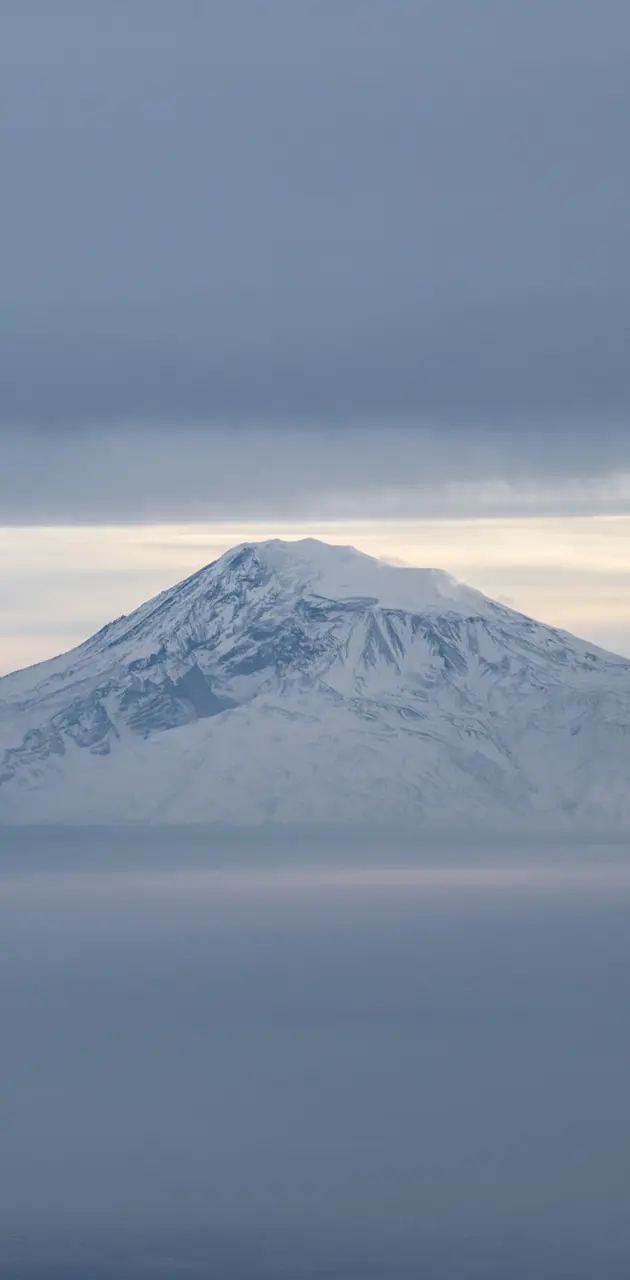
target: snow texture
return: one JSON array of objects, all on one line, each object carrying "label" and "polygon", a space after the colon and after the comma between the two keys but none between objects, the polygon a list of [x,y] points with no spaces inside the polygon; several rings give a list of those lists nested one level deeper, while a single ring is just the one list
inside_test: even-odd
[{"label": "snow texture", "polygon": [[257,825],[270,822],[419,828],[611,830],[630,829],[630,662],[503,607],[438,570],[395,567],[343,546],[274,541],[239,546],[64,655],[0,679],[0,822],[209,822]]}]

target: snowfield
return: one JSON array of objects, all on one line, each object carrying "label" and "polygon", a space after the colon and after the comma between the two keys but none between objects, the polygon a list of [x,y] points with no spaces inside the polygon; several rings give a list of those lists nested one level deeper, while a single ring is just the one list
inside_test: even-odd
[{"label": "snowfield", "polygon": [[471,829],[630,830],[630,662],[497,604],[438,570],[394,567],[348,548],[307,541],[245,544],[107,627],[72,652],[0,679],[0,822],[213,822],[257,825],[268,822]]}]

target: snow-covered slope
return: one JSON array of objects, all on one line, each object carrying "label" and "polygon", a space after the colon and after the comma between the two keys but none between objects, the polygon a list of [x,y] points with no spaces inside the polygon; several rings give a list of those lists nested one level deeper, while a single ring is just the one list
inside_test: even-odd
[{"label": "snow-covered slope", "polygon": [[509,610],[436,570],[393,567],[349,548],[308,541],[245,544],[109,626],[67,655],[0,679],[0,822],[46,821],[265,822],[499,827],[532,825],[630,829],[630,662]]}]

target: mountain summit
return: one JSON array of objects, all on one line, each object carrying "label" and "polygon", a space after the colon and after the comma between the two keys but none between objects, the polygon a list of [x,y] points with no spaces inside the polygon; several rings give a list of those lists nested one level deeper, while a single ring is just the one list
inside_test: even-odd
[{"label": "mountain summit", "polygon": [[352,549],[309,540],[244,544],[102,630],[71,653],[0,679],[0,821],[110,822],[114,821],[347,824],[440,828],[592,827],[616,830],[630,827],[630,663],[496,603],[441,571],[392,566]]}]

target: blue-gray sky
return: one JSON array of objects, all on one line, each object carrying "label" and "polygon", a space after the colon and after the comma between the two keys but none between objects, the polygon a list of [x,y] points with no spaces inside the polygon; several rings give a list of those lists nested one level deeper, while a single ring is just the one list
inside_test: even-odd
[{"label": "blue-gray sky", "polygon": [[[527,5],[461,0],[334,0],[253,3],[139,0],[5,0],[0,13],[0,145],[2,161],[2,299],[0,307],[0,522],[211,515],[225,492],[232,516],[246,517],[254,496],[267,517],[311,495],[315,507],[331,470],[355,501],[380,482],[392,486],[409,477],[585,476],[629,467],[630,180],[626,138],[630,107],[630,9],[624,0],[529,0]],[[254,436],[256,465],[240,487],[232,472]],[[297,443],[309,428],[308,484]],[[119,443],[130,442],[122,484]]]}]

